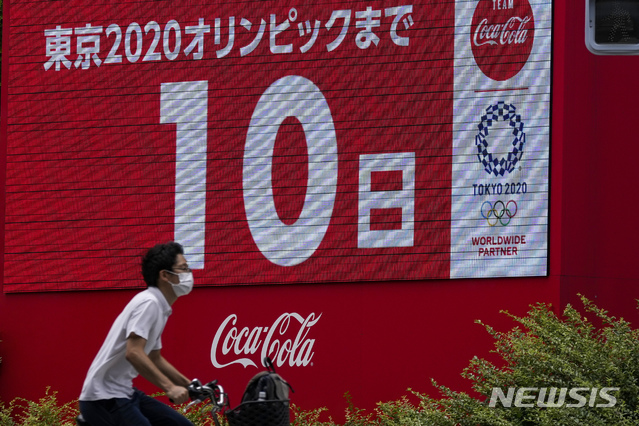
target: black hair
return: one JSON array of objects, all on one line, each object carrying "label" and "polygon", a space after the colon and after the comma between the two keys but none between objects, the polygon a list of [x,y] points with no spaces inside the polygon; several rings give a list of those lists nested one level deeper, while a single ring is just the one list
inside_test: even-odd
[{"label": "black hair", "polygon": [[142,259],[142,275],[148,287],[157,287],[159,274],[163,270],[171,270],[175,263],[179,254],[184,255],[183,246],[176,242],[169,242],[164,244],[158,244],[148,250]]}]

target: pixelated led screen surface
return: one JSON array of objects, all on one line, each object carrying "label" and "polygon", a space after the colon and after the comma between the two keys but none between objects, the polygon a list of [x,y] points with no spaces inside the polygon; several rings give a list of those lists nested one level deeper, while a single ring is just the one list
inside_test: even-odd
[{"label": "pixelated led screen surface", "polygon": [[71,0],[10,2],[8,65],[4,100],[7,154],[4,275],[4,292],[140,287],[139,257],[154,243],[175,240],[183,244],[198,285],[217,285],[442,279],[467,277],[538,276],[547,274],[551,3],[526,0],[315,2],[237,1],[217,2]]}]

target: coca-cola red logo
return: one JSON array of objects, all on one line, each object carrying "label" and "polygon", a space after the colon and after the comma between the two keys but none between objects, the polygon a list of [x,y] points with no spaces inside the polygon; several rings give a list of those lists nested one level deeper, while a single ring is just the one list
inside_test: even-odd
[{"label": "coca-cola red logo", "polygon": [[485,75],[496,81],[503,81],[514,77],[525,65],[532,49],[534,38],[534,19],[531,7],[528,0],[480,0],[474,12],[470,34],[472,50],[476,63]]},{"label": "coca-cola red logo", "polygon": [[274,364],[278,367],[284,365],[302,367],[310,364],[314,354],[314,347],[315,339],[310,337],[311,328],[320,320],[322,314],[311,313],[305,317],[297,313],[284,313],[268,325],[253,326],[239,325],[237,315],[233,314],[228,316],[220,325],[213,340],[211,351],[211,363],[219,369],[234,364],[239,364],[245,367],[251,366],[256,367],[267,356],[271,358]]}]

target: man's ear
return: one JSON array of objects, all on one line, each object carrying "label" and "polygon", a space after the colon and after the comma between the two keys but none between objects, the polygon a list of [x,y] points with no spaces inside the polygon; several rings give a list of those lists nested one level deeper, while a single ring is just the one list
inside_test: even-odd
[{"label": "man's ear", "polygon": [[161,270],[158,275],[158,281],[171,281],[168,279],[168,275],[171,275],[165,270]]}]

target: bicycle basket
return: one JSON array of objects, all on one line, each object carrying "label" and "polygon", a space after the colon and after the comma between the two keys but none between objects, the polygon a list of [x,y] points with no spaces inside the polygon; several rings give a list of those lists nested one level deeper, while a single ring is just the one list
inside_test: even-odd
[{"label": "bicycle basket", "polygon": [[275,400],[267,400],[265,401],[247,401],[242,403],[235,408],[226,412],[226,417],[230,426],[290,426],[290,418],[289,401]]}]

